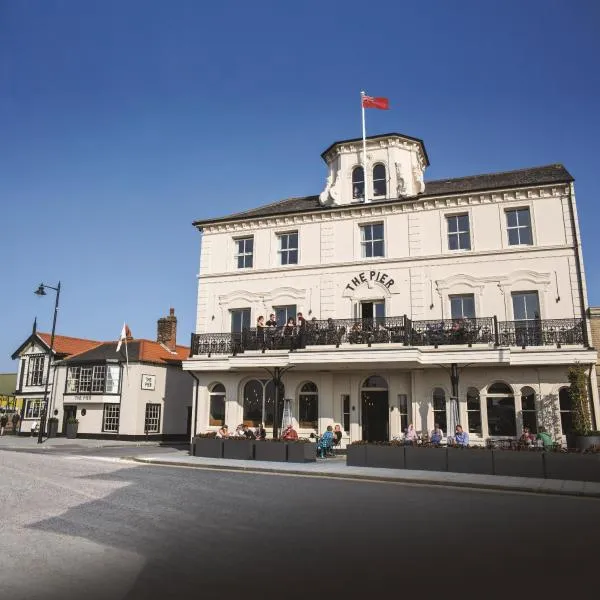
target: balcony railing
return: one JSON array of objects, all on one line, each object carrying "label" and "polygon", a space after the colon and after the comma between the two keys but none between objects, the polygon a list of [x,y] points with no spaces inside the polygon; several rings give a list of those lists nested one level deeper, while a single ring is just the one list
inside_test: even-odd
[{"label": "balcony railing", "polygon": [[249,350],[284,350],[293,351],[310,346],[339,346],[344,345],[401,344],[405,346],[428,346],[465,345],[484,344],[498,346],[546,346],[581,345],[586,344],[584,320],[579,319],[538,320],[526,321],[498,321],[496,317],[468,319],[413,321],[405,316],[368,318],[313,320],[307,321],[304,327],[288,326],[272,328],[250,328],[238,333],[215,333],[191,334],[191,355],[234,355]]}]

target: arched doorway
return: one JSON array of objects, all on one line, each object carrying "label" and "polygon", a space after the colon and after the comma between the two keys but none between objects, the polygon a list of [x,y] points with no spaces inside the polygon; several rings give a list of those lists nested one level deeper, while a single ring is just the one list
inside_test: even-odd
[{"label": "arched doorway", "polygon": [[389,415],[388,386],[386,380],[379,376],[370,376],[364,382],[361,388],[362,416],[362,439],[371,442],[384,441],[389,439]]}]

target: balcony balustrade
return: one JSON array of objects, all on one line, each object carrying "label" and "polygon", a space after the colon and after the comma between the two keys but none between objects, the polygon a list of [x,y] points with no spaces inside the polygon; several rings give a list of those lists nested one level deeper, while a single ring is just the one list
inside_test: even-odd
[{"label": "balcony balustrade", "polygon": [[581,319],[533,320],[527,321],[498,321],[496,317],[465,319],[411,321],[407,316],[393,317],[313,320],[307,321],[303,327],[289,326],[270,328],[253,328],[234,333],[211,333],[191,334],[191,356],[204,355],[234,355],[247,351],[287,350],[293,351],[310,346],[334,346],[351,345],[396,344],[415,347],[464,346],[483,345],[512,347],[579,345],[586,345],[585,322]]}]

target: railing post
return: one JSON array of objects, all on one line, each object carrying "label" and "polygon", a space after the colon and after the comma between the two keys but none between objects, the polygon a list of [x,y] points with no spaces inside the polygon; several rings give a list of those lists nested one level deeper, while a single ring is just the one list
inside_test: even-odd
[{"label": "railing post", "polygon": [[403,317],[404,321],[404,346],[411,346],[412,328],[412,323],[405,313]]},{"label": "railing post", "polygon": [[190,346],[190,352],[189,356],[190,358],[194,356],[195,352],[194,353],[195,347],[195,340],[198,338],[195,338],[195,333],[193,332],[191,333]]},{"label": "railing post", "polygon": [[494,333],[494,346],[497,347],[499,346],[499,328],[497,315],[494,315],[493,319]]}]

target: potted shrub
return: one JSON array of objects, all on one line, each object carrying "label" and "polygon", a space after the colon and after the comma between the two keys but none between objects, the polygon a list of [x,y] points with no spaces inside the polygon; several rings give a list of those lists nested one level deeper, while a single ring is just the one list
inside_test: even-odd
[{"label": "potted shrub", "polygon": [[78,429],[78,419],[74,417],[69,417],[66,422],[66,439],[74,439],[77,437]]},{"label": "potted shrub", "polygon": [[254,447],[255,452],[254,456],[255,460],[262,461],[285,462],[287,459],[287,443],[278,439],[269,439],[267,440],[259,440],[255,442]]},{"label": "potted shrub", "polygon": [[216,432],[208,432],[199,434],[193,438],[192,445],[192,455],[211,458],[223,458],[223,443],[222,439],[216,437]]},{"label": "potted shrub", "polygon": [[59,422],[58,418],[54,417],[50,417],[48,420],[47,425],[47,437],[50,438],[56,437],[58,433],[58,428]]},{"label": "potted shrub", "polygon": [[568,377],[570,384],[569,392],[571,403],[572,419],[573,427],[572,432],[567,432],[567,446],[571,448],[576,448],[582,450],[595,446],[600,446],[600,432],[591,430],[590,408],[588,394],[588,382],[586,370],[582,365],[578,364],[569,368]]},{"label": "potted shrub", "polygon": [[379,443],[373,443],[366,445],[366,466],[371,467],[405,469],[405,462],[404,441],[394,441]]},{"label": "potted shrub", "polygon": [[254,449],[255,441],[244,437],[234,437],[223,438],[223,458],[243,460],[252,460],[254,457]]},{"label": "potted shrub", "polygon": [[366,466],[367,442],[361,441],[356,441],[347,446],[346,453],[346,462],[347,466]]},{"label": "potted shrub", "polygon": [[294,463],[316,462],[317,444],[306,438],[299,438],[298,440],[292,441],[286,441],[285,444],[287,447],[287,461]]}]

